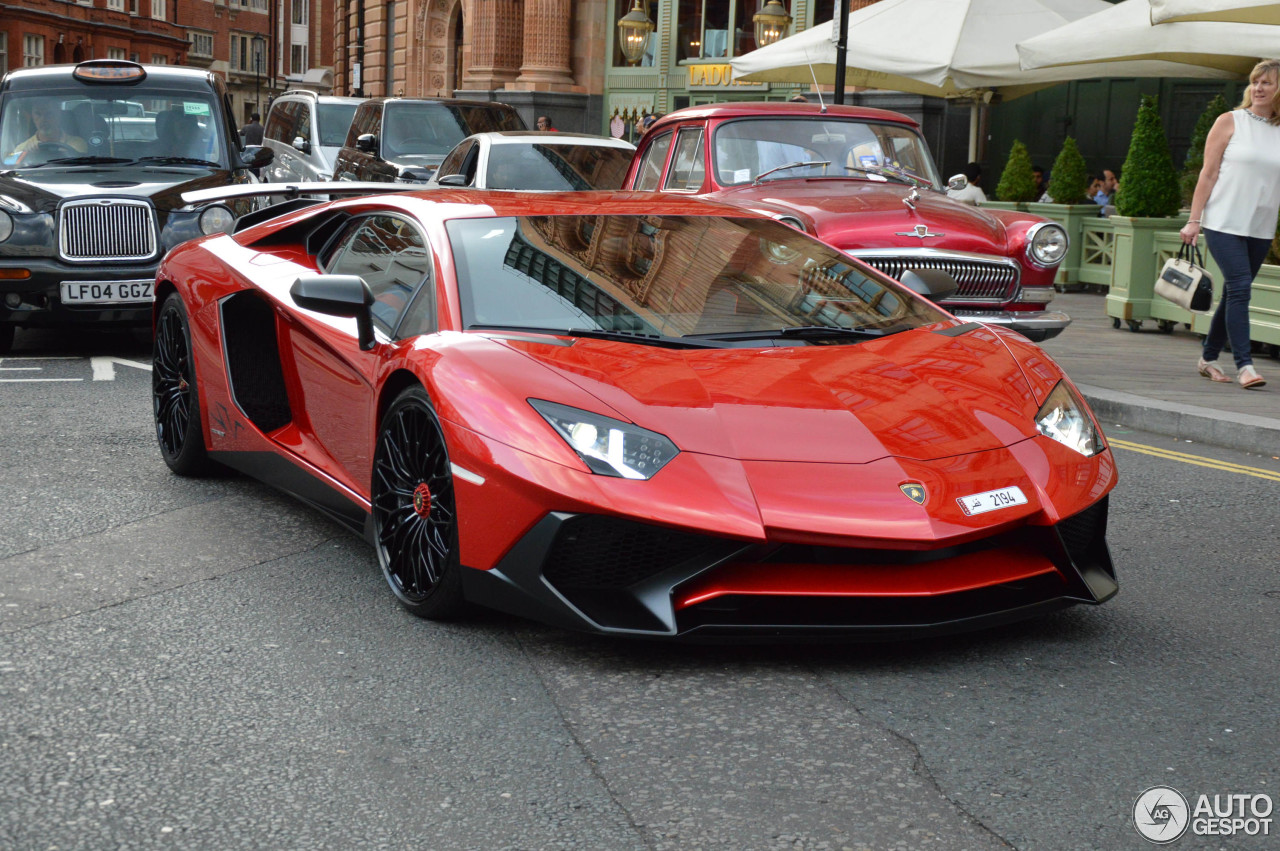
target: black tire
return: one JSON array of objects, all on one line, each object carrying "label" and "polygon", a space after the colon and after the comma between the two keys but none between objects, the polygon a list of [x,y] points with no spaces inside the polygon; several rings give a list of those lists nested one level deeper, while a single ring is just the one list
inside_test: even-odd
[{"label": "black tire", "polygon": [[164,301],[157,319],[153,350],[153,409],[159,446],[165,463],[174,473],[184,476],[199,476],[211,472],[215,466],[209,457],[204,438],[191,344],[190,330],[185,306],[177,293],[173,293]]},{"label": "black tire", "polygon": [[15,326],[8,324],[0,324],[0,355],[7,354],[11,351],[14,340],[15,332]]},{"label": "black tire", "polygon": [[444,435],[427,393],[418,385],[406,390],[395,399],[380,423],[374,459],[371,495],[377,557],[387,583],[402,605],[417,616],[434,620],[454,619],[466,610],[461,584],[461,570],[458,553],[458,526],[452,474]]}]

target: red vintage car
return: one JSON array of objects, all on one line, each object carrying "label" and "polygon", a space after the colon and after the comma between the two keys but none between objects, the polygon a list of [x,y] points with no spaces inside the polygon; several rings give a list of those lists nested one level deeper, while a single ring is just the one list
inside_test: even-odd
[{"label": "red vintage car", "polygon": [[153,398],[160,455],[176,473],[192,476],[220,463],[272,483],[368,537],[391,591],[411,613],[430,618],[457,617],[472,602],[587,631],[647,637],[916,634],[991,625],[1077,603],[1102,603],[1118,589],[1106,541],[1108,495],[1117,480],[1114,459],[1083,399],[1048,355],[1013,332],[954,318],[908,287],[936,295],[955,285],[940,274],[904,273],[904,285],[789,226],[726,205],[647,193],[526,193],[441,189],[313,204],[301,199],[287,215],[256,214],[234,233],[187,242],[168,253],[157,279]]},{"label": "red vintage car", "polygon": [[762,102],[703,105],[678,110],[658,120],[640,142],[625,184],[627,188],[709,197],[780,219],[896,277],[911,269],[940,269],[952,274],[960,288],[943,306],[966,319],[1007,326],[1038,342],[1058,335],[1071,321],[1065,313],[1048,309],[1057,267],[1067,252],[1068,235],[1058,223],[1030,214],[976,208],[950,200],[916,122],[903,114],[876,109],[815,104]]}]

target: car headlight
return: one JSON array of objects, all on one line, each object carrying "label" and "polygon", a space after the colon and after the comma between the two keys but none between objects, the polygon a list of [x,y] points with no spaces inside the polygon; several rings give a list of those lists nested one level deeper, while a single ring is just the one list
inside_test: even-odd
[{"label": "car headlight", "polygon": [[1039,266],[1050,267],[1058,265],[1064,259],[1069,243],[1067,232],[1055,222],[1042,222],[1032,227],[1027,234],[1027,253],[1030,260]]},{"label": "car headlight", "polygon": [[12,215],[0,209],[0,242],[6,241],[13,234],[14,224]]},{"label": "car headlight", "polygon": [[1084,405],[1065,382],[1059,381],[1037,413],[1036,424],[1040,433],[1088,457],[1098,454],[1105,448],[1100,432],[1096,429]]},{"label": "car headlight", "polygon": [[545,400],[528,399],[531,404],[596,474],[633,479],[649,479],[680,452],[666,436],[618,420]]},{"label": "car headlight", "polygon": [[206,235],[217,233],[227,233],[231,231],[235,221],[235,216],[228,207],[214,204],[207,207],[200,212],[199,221],[201,232]]}]

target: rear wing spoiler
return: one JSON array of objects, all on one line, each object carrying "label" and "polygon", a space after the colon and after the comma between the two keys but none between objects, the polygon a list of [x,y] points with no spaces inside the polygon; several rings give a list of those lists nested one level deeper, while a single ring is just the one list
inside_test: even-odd
[{"label": "rear wing spoiler", "polygon": [[271,196],[281,197],[288,200],[315,195],[337,196],[342,195],[369,195],[421,190],[425,188],[423,184],[412,184],[381,182],[332,181],[317,182],[291,183],[258,183],[240,184],[189,191],[182,194],[183,201],[189,204],[201,204],[232,199]]}]

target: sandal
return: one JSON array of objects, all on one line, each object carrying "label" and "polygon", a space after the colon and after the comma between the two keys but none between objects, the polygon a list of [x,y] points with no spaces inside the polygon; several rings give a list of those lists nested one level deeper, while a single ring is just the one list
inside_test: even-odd
[{"label": "sandal", "polygon": [[1201,376],[1208,378],[1214,382],[1231,383],[1232,380],[1219,368],[1216,361],[1207,361],[1200,357],[1198,364],[1198,371]]},{"label": "sandal", "polygon": [[1241,387],[1245,389],[1259,388],[1265,385],[1266,381],[1257,372],[1252,364],[1247,364],[1240,368],[1237,375],[1237,380]]}]

